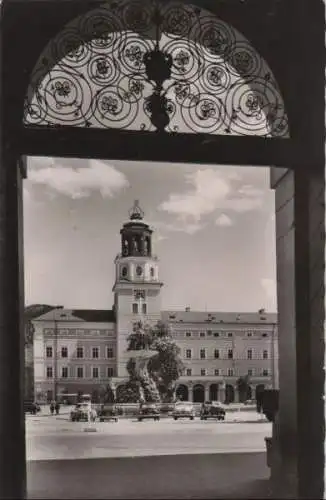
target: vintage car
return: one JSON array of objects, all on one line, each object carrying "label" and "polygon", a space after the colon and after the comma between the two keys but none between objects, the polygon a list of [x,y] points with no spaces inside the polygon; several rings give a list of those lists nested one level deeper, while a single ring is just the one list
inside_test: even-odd
[{"label": "vintage car", "polygon": [[177,402],[174,407],[172,414],[174,420],[178,420],[180,418],[189,418],[190,420],[194,420],[195,416],[195,409],[193,404],[189,402]]},{"label": "vintage car", "polygon": [[119,422],[118,421],[118,419],[119,411],[116,405],[114,404],[102,404],[98,412],[98,417],[100,422],[109,421]]},{"label": "vintage car", "polygon": [[226,414],[225,410],[223,406],[220,402],[214,402],[208,401],[204,403],[203,402],[200,413],[200,419],[202,420],[206,420],[210,418],[216,419],[219,420],[225,420],[225,414]]},{"label": "vintage car", "polygon": [[95,421],[97,417],[97,413],[90,403],[78,403],[72,411],[71,409],[70,416],[70,420],[73,421],[90,421],[95,422]]},{"label": "vintage car", "polygon": [[154,419],[154,421],[159,421],[160,419],[160,412],[156,404],[154,403],[145,403],[140,405],[138,415],[138,421],[140,422],[145,419]]},{"label": "vintage car", "polygon": [[42,410],[39,404],[33,401],[24,401],[24,411],[25,413],[29,413],[35,415]]}]

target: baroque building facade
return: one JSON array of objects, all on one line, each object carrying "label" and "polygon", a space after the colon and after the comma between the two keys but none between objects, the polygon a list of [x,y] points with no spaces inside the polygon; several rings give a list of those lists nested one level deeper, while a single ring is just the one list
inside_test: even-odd
[{"label": "baroque building facade", "polygon": [[49,400],[60,394],[88,393],[92,395],[94,402],[98,400],[101,387],[110,383],[118,399],[120,389],[128,379],[126,367],[129,356],[127,349],[127,339],[137,319],[154,325],[159,319],[169,324],[175,340],[179,347],[185,369],[177,384],[177,395],[183,399],[198,402],[206,400],[216,400],[231,402],[238,400],[237,379],[249,375],[248,399],[254,399],[257,392],[262,388],[278,388],[278,341],[276,313],[266,313],[263,309],[252,313],[192,311],[188,306],[183,310],[161,311],[162,282],[159,273],[159,261],[153,252],[153,230],[144,220],[144,215],[137,201],[134,206],[129,213],[130,218],[121,229],[121,250],[115,260],[115,282],[113,286],[114,305],[112,310],[73,310],[59,307],[45,313],[32,320],[33,330],[34,393],[37,400]]}]

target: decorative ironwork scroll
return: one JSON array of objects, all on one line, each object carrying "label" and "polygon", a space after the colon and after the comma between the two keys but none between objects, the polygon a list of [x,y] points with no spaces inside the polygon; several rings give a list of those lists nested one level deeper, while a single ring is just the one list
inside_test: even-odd
[{"label": "decorative ironwork scroll", "polygon": [[32,74],[25,104],[24,125],[68,126],[191,133],[254,135],[269,137],[289,137],[288,124],[281,93],[271,71],[264,60],[238,31],[209,12],[194,5],[175,2],[161,2],[154,0],[124,0],[108,2],[69,23],[57,37],[50,42],[39,59]]}]

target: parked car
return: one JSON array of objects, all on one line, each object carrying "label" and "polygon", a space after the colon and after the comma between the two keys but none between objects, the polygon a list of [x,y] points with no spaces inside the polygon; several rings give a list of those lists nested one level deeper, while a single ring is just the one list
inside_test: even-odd
[{"label": "parked car", "polygon": [[213,418],[219,420],[225,420],[225,414],[226,414],[225,410],[223,406],[220,402],[211,402],[210,401],[203,403],[203,404],[201,408],[200,417],[201,420],[206,420],[210,418]]},{"label": "parked car", "polygon": [[142,421],[144,419],[154,419],[154,421],[159,421],[160,419],[160,413],[158,408],[156,404],[154,403],[146,403],[140,405],[138,416],[138,421]]},{"label": "parked car", "polygon": [[90,403],[78,403],[75,407],[70,413],[70,417],[71,421],[89,421],[89,419],[93,422],[95,421],[97,417],[97,413]]},{"label": "parked car", "polygon": [[35,402],[31,401],[24,401],[24,411],[25,413],[29,413],[35,415],[42,410],[39,404]]},{"label": "parked car", "polygon": [[194,420],[195,416],[195,409],[193,404],[189,402],[179,402],[175,403],[174,409],[172,413],[174,420],[178,420],[180,418],[189,418],[190,420]]},{"label": "parked car", "polygon": [[118,418],[119,412],[117,406],[114,404],[102,404],[99,411],[98,412],[98,417],[100,421],[101,422],[113,420],[113,421],[118,422]]}]

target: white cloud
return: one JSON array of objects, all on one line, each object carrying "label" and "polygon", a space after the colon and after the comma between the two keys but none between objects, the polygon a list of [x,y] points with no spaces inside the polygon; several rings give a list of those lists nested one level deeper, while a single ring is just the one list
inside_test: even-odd
[{"label": "white cloud", "polygon": [[276,282],[274,279],[268,278],[262,278],[261,281],[261,285],[262,285],[269,300],[271,300],[275,301],[275,300],[277,296],[277,289]]},{"label": "white cloud", "polygon": [[262,206],[265,192],[261,189],[256,188],[250,184],[243,185],[235,189],[233,181],[239,180],[239,176],[230,176],[230,174],[223,175],[221,171],[210,169],[201,169],[186,177],[186,183],[192,186],[189,190],[183,193],[171,193],[169,199],[160,204],[158,209],[167,212],[176,216],[178,221],[191,221],[197,225],[203,216],[211,214],[217,210],[232,211],[241,213],[257,209]]},{"label": "white cloud", "polygon": [[215,224],[222,227],[227,227],[232,225],[233,223],[230,217],[225,214],[222,214],[216,219]]},{"label": "white cloud", "polygon": [[150,222],[154,229],[159,235],[159,239],[167,239],[166,233],[173,232],[184,232],[190,235],[192,235],[201,230],[206,224],[201,224],[194,222],[190,222],[186,220],[180,220],[173,223],[168,223],[161,221]]},{"label": "white cloud", "polygon": [[199,170],[192,174],[186,176],[187,184],[190,184],[194,187],[186,193],[172,193],[169,199],[161,204],[158,209],[177,215],[179,219],[183,220],[190,218],[198,224],[202,216],[211,213],[217,208],[219,204],[230,192],[230,184],[223,178],[219,172],[212,169]]},{"label": "white cloud", "polygon": [[59,193],[70,197],[74,199],[82,198],[90,196],[92,192],[100,192],[103,197],[112,197],[116,193],[129,185],[126,176],[109,164],[95,160],[89,161],[89,166],[81,168],[74,168],[57,164],[53,160],[49,159],[44,163],[39,159],[35,159],[33,166],[28,173],[28,183],[42,185],[47,187],[52,195]]}]

